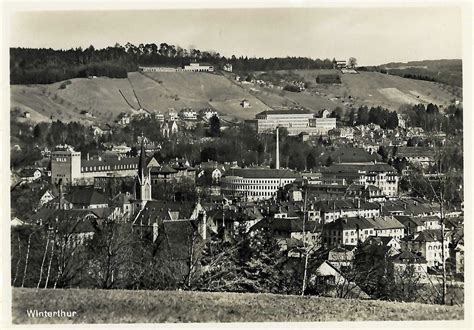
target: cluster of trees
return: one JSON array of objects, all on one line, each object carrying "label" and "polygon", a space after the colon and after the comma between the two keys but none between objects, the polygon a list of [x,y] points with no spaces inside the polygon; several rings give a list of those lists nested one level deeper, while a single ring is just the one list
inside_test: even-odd
[{"label": "cluster of trees", "polygon": [[45,288],[87,288],[153,290],[187,290],[295,294],[312,294],[323,295],[331,293],[341,298],[355,297],[355,283],[373,298],[408,301],[419,300],[422,286],[418,275],[409,266],[404,273],[395,273],[391,262],[385,258],[380,259],[377,247],[358,245],[353,267],[341,269],[345,279],[334,283],[316,280],[321,250],[309,249],[308,258],[290,258],[282,250],[269,225],[250,234],[241,225],[230,238],[222,232],[203,241],[198,233],[198,226],[183,229],[179,248],[171,246],[161,226],[153,242],[151,232],[134,231],[129,224],[107,222],[96,226],[96,233],[92,239],[80,242],[74,237],[74,230],[83,219],[69,219],[69,221],[56,222],[45,226],[26,226],[13,229],[11,235],[11,277],[13,286]]},{"label": "cluster of trees", "polygon": [[440,112],[439,107],[436,105],[431,103],[426,106],[424,104],[408,105],[404,106],[400,109],[408,118],[407,123],[412,127],[420,127],[429,132],[439,131],[441,130],[449,134],[455,134],[463,130],[463,108],[460,106],[450,105],[445,109],[444,114]]},{"label": "cluster of trees", "polygon": [[332,61],[328,59],[323,60],[303,57],[269,58],[258,58],[238,57],[234,56],[227,58],[214,51],[202,51],[193,47],[187,49],[177,46],[164,43],[159,44],[151,43],[135,45],[128,43],[123,46],[118,43],[114,46],[101,49],[96,49],[92,46],[85,49],[79,48],[64,50],[21,48],[10,48],[10,80],[12,84],[45,84],[77,77],[100,76],[106,76],[116,78],[125,78],[128,71],[136,71],[139,65],[164,65],[179,66],[194,61],[198,61],[210,63],[220,68],[227,63],[232,63],[234,71],[257,71],[307,69],[332,69]]},{"label": "cluster of trees", "polygon": [[398,117],[396,111],[390,111],[379,106],[375,107],[371,107],[370,109],[366,106],[361,106],[356,110],[351,108],[348,118],[348,123],[351,125],[366,125],[371,123],[379,125],[384,129],[395,129],[398,125]]}]

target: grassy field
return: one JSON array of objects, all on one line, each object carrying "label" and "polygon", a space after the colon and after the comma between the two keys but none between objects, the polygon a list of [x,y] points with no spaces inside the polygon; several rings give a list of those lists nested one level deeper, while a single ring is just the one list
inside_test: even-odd
[{"label": "grassy field", "polygon": [[[430,305],[411,303],[400,303],[313,297],[288,296],[268,294],[208,293],[198,292],[101,290],[78,290],[24,289],[14,288],[13,293],[13,324],[34,323],[148,323],[171,322],[250,322],[319,321],[416,320],[462,320],[464,314],[463,307]],[[71,318],[31,318],[25,313],[28,309],[55,311],[59,309],[65,311],[76,311],[78,316]]]},{"label": "grassy field", "polygon": [[[120,112],[130,112],[130,107],[120,94],[119,89],[131,105],[138,109],[138,100],[145,109],[166,112],[170,107],[178,110],[188,107],[198,110],[211,105],[221,114],[228,118],[253,119],[256,113],[266,110],[270,107],[280,107],[300,105],[317,112],[323,108],[333,109],[337,106],[344,107],[346,102],[357,106],[362,105],[375,106],[380,105],[396,111],[404,103],[433,103],[446,105],[455,97],[446,86],[425,81],[415,80],[371,72],[364,72],[353,75],[341,75],[342,84],[314,84],[318,74],[330,72],[330,70],[292,70],[286,74],[312,83],[312,87],[305,93],[282,92],[278,89],[264,89],[253,84],[238,84],[233,81],[230,74],[190,73],[148,73],[130,72],[127,79],[114,79],[102,77],[94,79],[70,79],[71,84],[61,89],[61,82],[47,85],[11,85],[11,109],[20,113],[30,110],[32,122],[59,119],[63,121],[80,121],[84,123],[92,123],[91,119],[80,113],[86,110],[95,116],[92,122],[99,123],[112,122]],[[248,99],[252,107],[243,109],[239,103],[244,99]],[[286,71],[277,71],[284,76]]]}]

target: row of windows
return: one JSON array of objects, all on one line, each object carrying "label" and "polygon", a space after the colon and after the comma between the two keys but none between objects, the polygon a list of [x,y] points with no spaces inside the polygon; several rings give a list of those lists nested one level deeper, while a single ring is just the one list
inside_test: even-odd
[{"label": "row of windows", "polygon": [[[109,165],[106,165],[102,166],[89,166],[81,167],[81,171],[100,171],[111,170],[111,166]],[[136,169],[138,165],[134,164],[119,164],[114,167],[113,170],[130,169]]]},{"label": "row of windows", "polygon": [[282,179],[274,179],[270,180],[266,179],[241,179],[235,179],[237,180],[232,180],[232,183],[237,184],[235,183],[246,184],[251,184],[249,183],[258,184],[267,184],[278,183],[282,182],[286,184],[286,183],[290,183],[294,180]]}]

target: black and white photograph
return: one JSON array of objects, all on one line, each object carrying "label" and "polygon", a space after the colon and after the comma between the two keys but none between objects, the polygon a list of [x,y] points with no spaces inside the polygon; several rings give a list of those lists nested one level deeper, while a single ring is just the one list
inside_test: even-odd
[{"label": "black and white photograph", "polygon": [[[473,327],[470,311],[470,262],[463,257],[472,235],[472,225],[463,221],[471,213],[472,189],[464,174],[464,137],[471,142],[463,127],[472,123],[471,104],[472,4],[468,2],[396,3],[321,2],[203,3],[192,2],[135,4],[131,3],[21,3],[3,2],[2,102],[2,213],[3,301],[9,304],[2,312],[8,328],[23,325],[152,324],[195,323],[248,326],[249,322],[281,327],[313,322],[317,328],[336,322],[347,328],[364,321],[397,321],[422,327],[426,320],[433,328],[448,325],[461,329]],[[392,327],[394,322],[383,322],[380,327]]]}]

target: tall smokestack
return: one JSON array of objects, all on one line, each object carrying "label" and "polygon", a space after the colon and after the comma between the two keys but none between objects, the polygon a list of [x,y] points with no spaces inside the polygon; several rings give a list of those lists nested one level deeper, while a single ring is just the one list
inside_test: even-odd
[{"label": "tall smokestack", "polygon": [[276,130],[276,167],[274,168],[279,169],[280,167],[279,148],[279,128],[277,125]]}]

